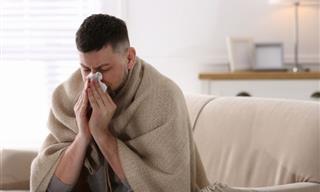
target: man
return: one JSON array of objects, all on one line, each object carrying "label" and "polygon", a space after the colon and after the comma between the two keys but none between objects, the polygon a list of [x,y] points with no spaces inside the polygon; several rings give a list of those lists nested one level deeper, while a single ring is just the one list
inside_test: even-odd
[{"label": "man", "polygon": [[[206,190],[211,191],[204,171],[192,139],[192,135],[186,106],[183,95],[178,87],[171,81],[156,71],[153,67],[136,57],[135,49],[130,46],[126,24],[121,20],[110,15],[97,14],[89,17],[84,20],[76,34],[76,43],[79,53],[81,69],[77,71],[54,91],[48,125],[50,132],[43,145],[39,154],[32,164],[31,179],[31,191],[120,191],[181,192]],[[100,72],[102,76],[102,82],[108,86],[107,92],[103,92],[97,81],[88,79],[88,74]]]}]

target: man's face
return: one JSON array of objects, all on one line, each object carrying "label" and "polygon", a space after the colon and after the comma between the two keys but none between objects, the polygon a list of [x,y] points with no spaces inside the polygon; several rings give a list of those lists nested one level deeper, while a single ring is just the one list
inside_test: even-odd
[{"label": "man's face", "polygon": [[109,45],[104,47],[98,51],[93,51],[85,53],[79,52],[80,59],[81,71],[83,81],[86,81],[87,77],[90,73],[100,72],[102,75],[102,82],[108,86],[108,91],[116,91],[122,84],[126,79],[128,73],[128,69],[134,67],[130,63],[129,48],[119,48],[119,50],[113,50],[112,46]]}]

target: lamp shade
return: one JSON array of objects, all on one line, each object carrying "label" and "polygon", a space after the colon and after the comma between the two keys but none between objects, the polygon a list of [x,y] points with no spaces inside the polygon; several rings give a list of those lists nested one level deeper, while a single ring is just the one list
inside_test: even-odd
[{"label": "lamp shade", "polygon": [[286,4],[288,5],[298,3],[302,5],[318,5],[320,4],[320,0],[269,0],[269,3],[272,4]]}]

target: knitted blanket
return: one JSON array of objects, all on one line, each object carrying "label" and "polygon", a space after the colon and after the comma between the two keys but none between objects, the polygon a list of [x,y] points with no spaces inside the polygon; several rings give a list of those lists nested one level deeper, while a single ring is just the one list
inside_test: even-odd
[{"label": "knitted blanket", "polygon": [[[123,87],[113,98],[117,106],[117,109],[110,124],[111,131],[117,138],[118,149],[121,163],[127,180],[133,190],[138,192],[143,191],[155,192],[159,191],[170,192],[179,192],[198,191],[208,185],[208,182],[192,138],[192,134],[187,110],[183,94],[175,83],[162,75],[150,65],[137,57],[137,63],[129,73],[128,77]],[[53,94],[51,108],[48,121],[48,126],[50,133],[45,140],[38,155],[32,164],[31,173],[31,191],[45,191],[54,173],[62,153],[72,142],[78,132],[73,108],[84,86],[79,69],[69,79],[56,88]],[[84,164],[84,169],[93,174],[101,164],[101,154],[96,144],[92,142],[89,147]]]}]

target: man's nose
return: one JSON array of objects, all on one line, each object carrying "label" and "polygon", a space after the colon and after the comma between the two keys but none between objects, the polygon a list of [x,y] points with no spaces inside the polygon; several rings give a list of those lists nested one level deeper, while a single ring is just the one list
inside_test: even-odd
[{"label": "man's nose", "polygon": [[95,69],[92,69],[90,70],[92,74],[93,72],[93,74],[97,72],[99,72]]},{"label": "man's nose", "polygon": [[91,73],[87,74],[86,78],[89,79],[90,76],[93,76],[96,72],[96,70],[90,70],[90,72]]}]

